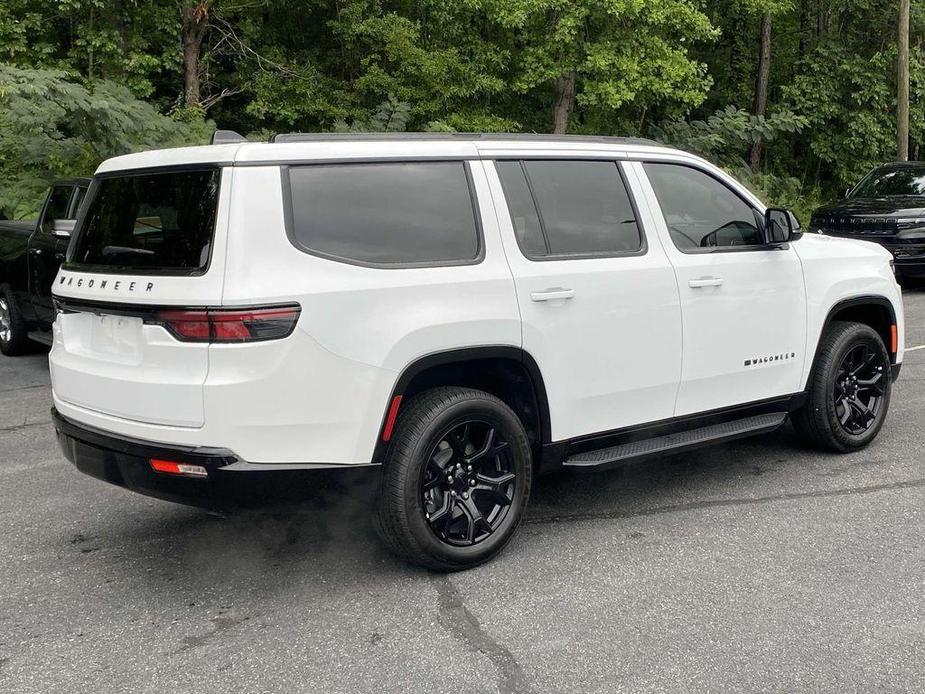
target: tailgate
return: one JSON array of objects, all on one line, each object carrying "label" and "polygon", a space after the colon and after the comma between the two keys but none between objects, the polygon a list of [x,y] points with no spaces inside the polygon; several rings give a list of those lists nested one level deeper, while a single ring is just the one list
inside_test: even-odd
[{"label": "tailgate", "polygon": [[204,424],[203,388],[209,369],[209,344],[180,341],[156,320],[162,309],[217,306],[221,301],[224,267],[225,234],[231,173],[216,166],[193,170],[180,169],[151,172],[116,172],[93,180],[65,262],[54,283],[53,292],[58,311],[54,327],[54,344],[50,358],[52,383],[57,399],[77,407],[137,422],[197,429]]}]

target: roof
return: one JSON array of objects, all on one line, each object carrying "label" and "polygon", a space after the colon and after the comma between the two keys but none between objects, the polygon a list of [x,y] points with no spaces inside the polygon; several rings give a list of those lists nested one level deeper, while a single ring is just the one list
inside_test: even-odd
[{"label": "roof", "polygon": [[669,152],[673,150],[652,140],[597,136],[561,136],[530,134],[424,133],[358,133],[338,134],[321,133],[317,134],[290,134],[278,136],[270,143],[238,142],[223,144],[155,150],[120,156],[104,161],[97,170],[98,174],[126,170],[154,168],[168,166],[213,165],[238,166],[272,165],[286,162],[359,160],[400,158],[432,159],[516,156],[520,153],[541,151],[552,155],[561,152],[579,156],[609,153],[624,153]]}]

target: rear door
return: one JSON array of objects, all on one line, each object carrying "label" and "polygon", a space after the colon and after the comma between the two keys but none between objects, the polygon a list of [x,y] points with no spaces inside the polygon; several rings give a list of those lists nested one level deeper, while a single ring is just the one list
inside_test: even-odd
[{"label": "rear door", "polygon": [[676,273],[682,308],[684,349],[682,374],[675,412],[678,417],[793,394],[800,390],[806,340],[806,300],[801,261],[790,244],[772,245],[766,243],[762,210],[749,194],[718,173],[705,167],[683,161],[654,161],[633,164],[656,216],[660,234]]},{"label": "rear door", "polygon": [[227,196],[231,183],[231,169],[205,167],[146,172],[119,172],[98,177],[91,185],[80,224],[53,288],[59,309],[51,358],[55,397],[70,405],[134,421],[182,427],[199,427],[204,423],[202,387],[208,372],[208,344],[177,341],[157,319],[158,308],[218,306],[221,302],[225,235],[216,231],[227,227]]},{"label": "rear door", "polygon": [[564,440],[671,417],[681,369],[680,308],[673,270],[659,242],[651,238],[650,217],[640,215],[631,201],[620,163],[613,159],[580,160],[524,158],[485,163],[495,199],[507,257],[513,273],[522,320],[524,349],[535,359],[543,375],[549,402],[553,440]]}]

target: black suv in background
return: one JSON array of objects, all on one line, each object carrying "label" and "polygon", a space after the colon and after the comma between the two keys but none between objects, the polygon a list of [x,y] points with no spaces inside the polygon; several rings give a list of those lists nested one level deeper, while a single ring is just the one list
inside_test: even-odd
[{"label": "black suv in background", "polygon": [[831,235],[856,238],[877,242],[889,250],[894,256],[897,276],[900,280],[925,276],[925,162],[885,164],[868,173],[841,201],[818,209],[812,217],[810,231]]},{"label": "black suv in background", "polygon": [[20,354],[29,350],[30,341],[50,345],[52,341],[51,327],[55,317],[51,286],[65,255],[80,206],[89,188],[90,178],[59,180],[50,188],[38,219],[27,221],[0,220],[0,352],[7,355]]}]

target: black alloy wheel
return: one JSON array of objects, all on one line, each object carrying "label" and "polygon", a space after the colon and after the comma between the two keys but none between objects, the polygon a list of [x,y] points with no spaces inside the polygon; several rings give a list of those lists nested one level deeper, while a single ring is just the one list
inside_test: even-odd
[{"label": "black alloy wheel", "polygon": [[14,294],[8,285],[0,285],[0,352],[9,356],[19,355],[27,352],[31,344],[27,332],[27,325],[20,311]]},{"label": "black alloy wheel", "polygon": [[838,321],[831,324],[821,338],[818,353],[812,367],[804,405],[791,415],[794,426],[805,442],[818,449],[846,453],[864,448],[876,438],[885,421],[889,406],[892,384],[891,360],[880,334],[869,325],[853,322]]},{"label": "black alloy wheel", "polygon": [[503,524],[513,500],[516,477],[510,446],[499,433],[496,427],[482,421],[469,421],[456,425],[445,434],[431,451],[423,471],[421,486],[422,500],[429,526],[440,541],[457,546],[472,546],[488,538]]},{"label": "black alloy wheel", "polygon": [[533,473],[532,448],[522,421],[506,403],[488,392],[462,387],[437,387],[414,395],[401,408],[383,468],[374,521],[378,534],[390,551],[408,562],[436,571],[457,571],[477,566],[500,552],[516,533],[529,499]]},{"label": "black alloy wheel", "polygon": [[886,382],[889,377],[889,364],[884,362],[882,354],[870,344],[859,344],[851,349],[844,357],[836,375],[833,385],[833,396],[839,423],[846,433],[857,436],[865,433],[879,417],[884,401]]}]

